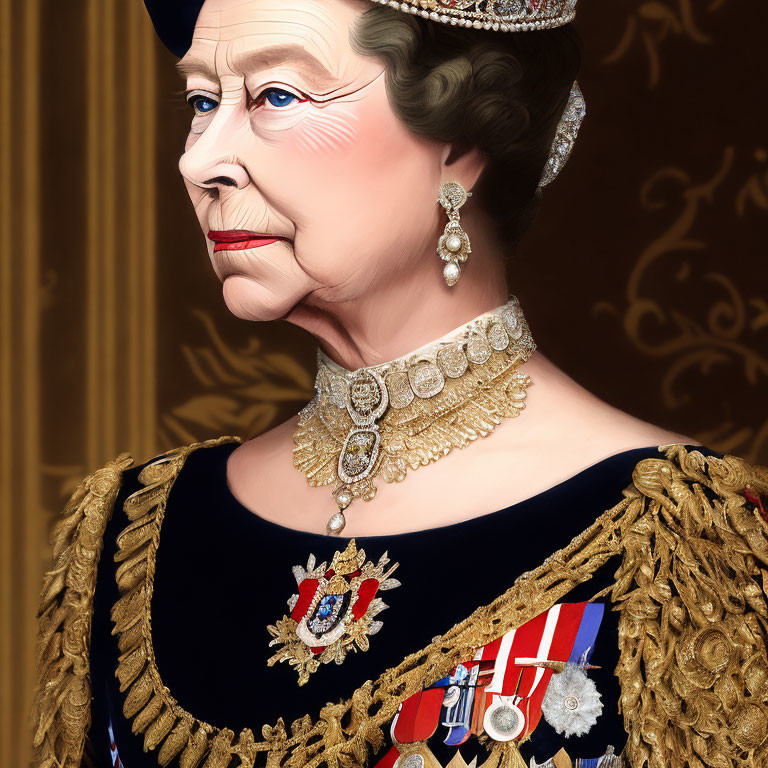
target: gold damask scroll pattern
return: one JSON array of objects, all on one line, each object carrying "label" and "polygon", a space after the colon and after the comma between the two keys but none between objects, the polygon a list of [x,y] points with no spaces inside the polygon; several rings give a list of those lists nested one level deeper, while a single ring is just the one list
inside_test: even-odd
[{"label": "gold damask scroll pattern", "polygon": [[[768,212],[768,165],[768,151],[761,147],[754,151],[754,160],[758,167],[754,171],[737,194],[736,203],[737,214],[742,218],[746,217],[752,208]],[[761,306],[766,307],[764,300]]]},{"label": "gold damask scroll pattern", "polygon": [[39,0],[21,3],[10,0],[0,0],[0,586],[0,764],[4,766],[25,766],[29,759],[28,719],[34,664],[34,609],[42,570],[41,543],[45,537],[40,508],[40,377],[39,366],[41,199],[40,166],[40,61]]},{"label": "gold damask scroll pattern", "polygon": [[[661,382],[664,405],[672,409],[680,407],[689,397],[680,381],[692,371],[704,376],[725,365],[742,373],[732,379],[735,385],[741,380],[750,387],[768,387],[768,306],[759,285],[742,288],[724,271],[695,272],[688,255],[704,250],[706,242],[696,231],[704,226],[712,206],[727,207],[743,216],[753,206],[762,209],[767,181],[761,166],[742,181],[735,149],[727,146],[714,173],[702,183],[681,168],[665,168],[653,175],[641,189],[641,200],[648,211],[661,211],[676,206],[672,223],[642,251],[628,276],[625,306],[620,310],[614,302],[600,301],[593,306],[597,313],[607,312],[621,318],[625,333],[637,349],[648,356],[669,361]],[[727,448],[756,460],[768,451],[768,419],[758,412],[756,423],[733,426],[729,421],[716,426],[701,419],[699,431],[711,430],[704,441],[716,440]],[[676,281],[692,285],[696,279],[699,285],[688,289],[703,297],[710,297],[713,290],[720,295],[707,306],[698,301],[694,313],[659,295],[659,288]]]},{"label": "gold damask scroll pattern", "polygon": [[627,56],[636,46],[644,52],[647,59],[649,88],[654,88],[658,85],[661,75],[661,49],[666,41],[672,36],[683,37],[697,44],[708,44],[712,42],[711,38],[702,28],[700,19],[707,14],[712,14],[726,4],[728,0],[640,0],[636,3],[636,8],[628,14],[623,33],[615,48],[604,58],[603,63],[612,64]]}]

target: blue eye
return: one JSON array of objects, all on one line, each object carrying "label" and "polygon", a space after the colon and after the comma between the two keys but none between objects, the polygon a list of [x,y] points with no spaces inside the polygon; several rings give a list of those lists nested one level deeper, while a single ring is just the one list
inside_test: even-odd
[{"label": "blue eye", "polygon": [[194,108],[194,110],[198,113],[202,114],[210,112],[218,106],[217,102],[211,98],[200,94],[189,97],[188,103]]},{"label": "blue eye", "polygon": [[269,88],[262,93],[262,98],[266,99],[273,107],[284,107],[289,105],[295,101],[300,101],[300,99],[294,94],[278,88]]}]

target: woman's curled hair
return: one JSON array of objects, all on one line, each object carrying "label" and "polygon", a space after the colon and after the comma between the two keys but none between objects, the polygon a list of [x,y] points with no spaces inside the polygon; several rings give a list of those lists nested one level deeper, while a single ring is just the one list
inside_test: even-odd
[{"label": "woman's curled hair", "polygon": [[383,6],[375,6],[365,11],[352,33],[351,44],[358,53],[378,56],[385,61],[388,98],[396,114],[414,133],[425,138],[453,144],[459,151],[475,146],[487,156],[487,165],[473,192],[473,198],[494,221],[497,235],[506,251],[510,251],[530,225],[540,200],[539,182],[553,142],[556,129],[581,62],[581,40],[572,24],[549,30],[518,32],[493,32],[438,23]]}]

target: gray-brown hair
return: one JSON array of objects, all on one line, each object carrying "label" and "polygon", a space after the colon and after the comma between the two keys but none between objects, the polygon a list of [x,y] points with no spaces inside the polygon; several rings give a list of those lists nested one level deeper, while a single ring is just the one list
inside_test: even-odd
[{"label": "gray-brown hair", "polygon": [[553,141],[553,137],[581,61],[581,41],[573,25],[545,31],[506,33],[462,28],[427,20],[382,5],[365,10],[351,35],[351,45],[358,53],[380,57],[385,63],[387,93],[394,112],[411,130],[422,137],[453,144],[459,153],[475,146],[487,156],[487,165],[474,190],[473,198],[494,221],[504,250],[510,251],[533,221],[540,199],[538,184]]}]

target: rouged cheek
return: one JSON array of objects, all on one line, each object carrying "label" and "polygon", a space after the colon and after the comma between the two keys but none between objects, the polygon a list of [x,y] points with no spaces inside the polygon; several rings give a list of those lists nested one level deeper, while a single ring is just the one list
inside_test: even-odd
[{"label": "rouged cheek", "polygon": [[358,152],[358,164],[368,172],[375,172],[377,176],[385,176],[404,164],[411,164],[413,152],[415,148],[414,143],[420,144],[421,140],[415,137],[395,114],[388,102],[384,89],[383,77],[376,85],[377,93],[375,98],[368,99],[360,105],[360,122],[361,128],[359,138],[360,146],[368,148],[365,152]]},{"label": "rouged cheek", "polygon": [[288,110],[283,114],[276,112],[258,115],[252,122],[254,132],[257,136],[270,144],[279,144],[287,150],[298,153],[304,156],[334,153],[344,149],[356,141],[358,117],[350,106],[343,104],[334,104],[322,108],[307,104],[297,108]]},{"label": "rouged cheek", "polygon": [[344,104],[338,104],[325,109],[313,109],[297,128],[293,141],[296,150],[309,155],[320,153],[337,152],[345,149],[355,142],[358,135],[358,117],[350,107]]}]

